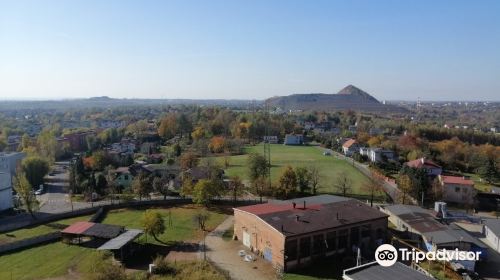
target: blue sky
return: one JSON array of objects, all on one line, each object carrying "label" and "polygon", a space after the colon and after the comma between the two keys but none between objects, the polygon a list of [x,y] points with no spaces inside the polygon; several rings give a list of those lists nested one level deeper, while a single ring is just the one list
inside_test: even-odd
[{"label": "blue sky", "polygon": [[356,85],[379,99],[434,100],[500,100],[500,1],[491,0],[471,1],[378,0],[312,1],[300,0],[234,1],[108,1],[44,1],[0,0],[0,99],[44,99],[101,96],[132,98],[214,98],[261,99],[277,95],[314,92],[334,93],[349,84]]}]

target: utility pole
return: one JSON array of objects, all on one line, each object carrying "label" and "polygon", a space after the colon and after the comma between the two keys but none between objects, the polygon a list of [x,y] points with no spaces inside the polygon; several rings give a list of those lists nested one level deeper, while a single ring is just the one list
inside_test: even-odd
[{"label": "utility pole", "polygon": [[[268,139],[264,139],[264,156],[266,159],[268,164],[267,173],[269,186],[271,186],[271,159],[270,140]],[[265,117],[265,136],[269,137],[269,128],[270,118],[269,109],[269,105],[267,101],[265,101],[264,111]]]}]

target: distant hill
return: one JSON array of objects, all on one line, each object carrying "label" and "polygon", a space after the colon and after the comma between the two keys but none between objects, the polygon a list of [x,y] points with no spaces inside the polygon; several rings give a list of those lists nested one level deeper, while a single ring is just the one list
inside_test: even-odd
[{"label": "distant hill", "polygon": [[309,111],[314,110],[318,111],[343,110],[347,110],[349,109],[357,111],[378,112],[402,112],[407,111],[403,108],[392,105],[385,105],[369,94],[362,90],[352,85],[348,85],[336,94],[315,93],[305,94],[294,94],[287,96],[274,97],[267,99],[268,104],[273,107],[278,107],[284,110],[300,110]]}]

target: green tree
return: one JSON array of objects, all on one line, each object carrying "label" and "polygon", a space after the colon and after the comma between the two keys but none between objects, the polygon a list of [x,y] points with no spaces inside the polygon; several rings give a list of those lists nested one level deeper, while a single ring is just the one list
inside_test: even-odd
[{"label": "green tree", "polygon": [[406,174],[401,174],[398,178],[397,184],[398,182],[398,188],[400,191],[400,203],[404,204],[406,203],[406,199],[408,196],[408,195],[412,190],[412,182],[410,176]]},{"label": "green tree", "polygon": [[288,198],[296,193],[297,187],[297,177],[295,172],[291,166],[287,166],[280,176],[279,181],[276,192],[278,196],[284,198]]},{"label": "green tree", "polygon": [[210,203],[211,199],[212,199],[218,195],[218,187],[216,183],[211,180],[203,179],[198,181],[195,185],[193,189],[193,201],[197,204],[208,206]]},{"label": "green tree", "polygon": [[46,160],[38,156],[31,156],[24,159],[21,164],[21,168],[25,175],[31,186],[36,187],[44,183],[44,177],[49,171],[49,162]]},{"label": "green tree", "polygon": [[57,148],[57,144],[58,146],[56,139],[55,131],[50,129],[44,129],[38,136],[37,140],[38,150],[40,155],[45,158],[49,160],[50,163],[54,163],[56,154]]},{"label": "green tree", "polygon": [[103,173],[101,173],[97,176],[96,183],[96,189],[95,191],[100,194],[104,194],[108,184],[106,177]]},{"label": "green tree", "polygon": [[33,219],[36,219],[35,213],[39,207],[39,203],[34,194],[32,190],[33,188],[27,179],[23,172],[19,172],[14,178],[13,183],[14,189],[20,197],[22,207],[31,215]]},{"label": "green tree", "polygon": [[250,154],[248,158],[249,176],[251,182],[262,176],[267,176],[268,162],[265,157],[259,154],[253,153],[255,154]]},{"label": "green tree", "polygon": [[310,188],[311,174],[310,174],[308,169],[304,167],[296,167],[295,170],[296,177],[297,179],[297,183],[300,193],[305,194]]},{"label": "green tree", "polygon": [[164,233],[166,228],[164,222],[163,217],[159,212],[152,210],[146,210],[141,220],[144,231],[147,235],[151,235],[156,241],[163,243],[163,242],[158,239],[158,235],[160,235]]}]

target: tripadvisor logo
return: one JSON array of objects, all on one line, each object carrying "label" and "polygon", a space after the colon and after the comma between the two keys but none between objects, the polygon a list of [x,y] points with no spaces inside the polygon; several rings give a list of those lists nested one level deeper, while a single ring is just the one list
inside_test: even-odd
[{"label": "tripadvisor logo", "polygon": [[398,258],[403,261],[412,261],[416,263],[427,260],[448,261],[478,261],[480,257],[481,252],[463,251],[459,251],[458,249],[452,250],[439,249],[435,251],[427,252],[416,251],[415,249],[399,248],[399,252],[395,247],[389,244],[382,244],[375,250],[375,259],[379,265],[386,267],[394,265],[398,259]]}]

